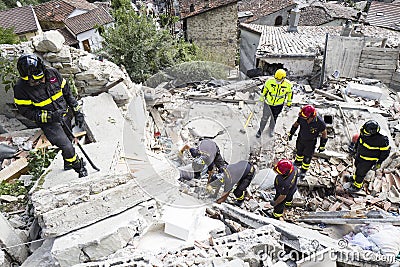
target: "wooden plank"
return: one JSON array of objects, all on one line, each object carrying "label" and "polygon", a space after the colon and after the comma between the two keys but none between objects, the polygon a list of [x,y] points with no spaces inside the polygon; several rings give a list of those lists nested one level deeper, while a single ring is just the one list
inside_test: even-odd
[{"label": "wooden plank", "polygon": [[318,94],[322,95],[329,99],[340,101],[345,101],[340,97],[332,94],[319,89],[315,89],[314,92]]},{"label": "wooden plank", "polygon": [[165,135],[165,129],[163,121],[157,109],[152,108],[150,111],[151,115],[152,116],[158,130],[162,135]]},{"label": "wooden plank", "polygon": [[379,60],[392,60],[396,59],[396,55],[385,54],[379,55],[381,54],[362,54],[360,58],[360,60],[370,60],[374,59]]},{"label": "wooden plank", "polygon": [[389,48],[373,47],[365,47],[364,46],[363,51],[375,52],[388,53],[392,52],[395,53],[399,53],[399,48]]},{"label": "wooden plank", "polygon": [[48,147],[52,145],[49,140],[48,140],[44,134],[42,134],[36,144],[34,148],[35,149],[47,148]]},{"label": "wooden plank", "polygon": [[366,63],[360,62],[359,64],[359,68],[363,68],[377,70],[395,70],[396,66],[396,65],[393,61],[393,64],[391,65],[385,64],[387,65],[382,65],[377,63],[377,64],[370,63]]},{"label": "wooden plank", "polygon": [[337,202],[336,201],[334,205],[330,206],[329,211],[337,211],[340,207],[342,204],[343,203]]},{"label": "wooden plank", "polygon": [[388,77],[391,79],[393,72],[388,73],[388,71],[386,70],[374,70],[366,68],[364,68],[360,67],[357,72],[358,73],[365,73],[373,75],[378,75]]},{"label": "wooden plank", "polygon": [[96,96],[104,92],[108,92],[108,90],[109,90],[120,83],[124,80],[123,78],[119,78],[118,80],[113,82],[110,84],[103,87],[103,88],[96,92],[91,94],[91,96]]},{"label": "wooden plank", "polygon": [[77,138],[81,137],[86,135],[88,133],[85,131],[80,131],[82,132],[78,132],[74,133],[74,137]]},{"label": "wooden plank", "polygon": [[27,159],[23,157],[24,158],[20,158],[13,162],[6,168],[0,171],[0,182],[10,180],[20,176],[22,174],[26,172],[28,168],[28,163]]}]

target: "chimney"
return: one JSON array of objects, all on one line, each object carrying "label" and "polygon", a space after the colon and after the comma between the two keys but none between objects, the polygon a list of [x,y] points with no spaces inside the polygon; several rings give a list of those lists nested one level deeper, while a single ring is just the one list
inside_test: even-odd
[{"label": "chimney", "polygon": [[300,10],[297,5],[295,8],[291,10],[289,19],[289,23],[288,32],[298,32],[297,27],[299,22],[300,14]]}]

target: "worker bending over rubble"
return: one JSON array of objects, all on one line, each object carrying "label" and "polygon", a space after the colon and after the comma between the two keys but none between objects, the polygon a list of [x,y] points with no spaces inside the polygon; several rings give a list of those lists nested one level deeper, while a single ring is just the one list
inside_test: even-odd
[{"label": "worker bending over rubble", "polygon": [[286,71],[282,69],[278,69],[275,73],[274,78],[269,78],[265,83],[262,93],[260,97],[260,101],[264,103],[263,109],[263,113],[260,124],[260,127],[256,134],[256,138],[260,138],[261,135],[269,119],[270,119],[269,128],[269,133],[271,137],[274,135],[274,130],[276,122],[278,116],[282,110],[286,98],[286,103],[288,110],[291,106],[292,102],[292,83],[286,79]]},{"label": "worker bending over rubble", "polygon": [[282,159],[274,166],[274,170],[277,174],[274,181],[274,186],[276,193],[274,198],[271,204],[274,208],[272,214],[267,213],[270,217],[278,219],[283,215],[284,209],[285,206],[290,207],[292,204],[293,196],[297,190],[298,170],[290,160],[286,159]]},{"label": "worker bending over rubble", "polygon": [[83,160],[78,157],[70,140],[64,131],[64,127],[71,127],[72,115],[74,115],[76,124],[81,127],[84,122],[84,116],[78,103],[72,94],[67,82],[56,69],[45,66],[40,58],[33,54],[27,54],[19,57],[17,67],[20,77],[14,87],[14,101],[19,111],[22,115],[38,124],[51,144],[55,145],[61,149],[64,162],[64,169],[74,169],[78,174],[80,178],[88,175]]},{"label": "worker bending over rubble", "polygon": [[302,108],[300,112],[297,120],[292,126],[290,131],[288,135],[288,138],[290,141],[300,125],[299,133],[296,142],[296,151],[295,165],[301,166],[300,179],[304,178],[305,175],[310,166],[311,160],[314,153],[315,148],[317,141],[318,136],[321,134],[319,146],[318,151],[323,152],[328,139],[327,136],[326,124],[325,123],[321,116],[317,115],[316,109],[311,105],[307,105]]},{"label": "worker bending over rubble", "polygon": [[387,136],[381,134],[379,124],[373,120],[368,120],[361,128],[359,137],[355,144],[353,152],[355,159],[355,165],[356,169],[353,177],[349,176],[346,176],[348,182],[344,185],[344,189],[349,192],[357,192],[362,188],[363,182],[366,175],[369,170],[376,170],[380,168],[383,161],[389,156],[390,152],[389,140]]},{"label": "worker bending over rubble", "polygon": [[194,158],[192,164],[192,168],[195,174],[194,178],[200,178],[201,172],[206,168],[208,168],[208,179],[210,179],[214,166],[219,170],[228,163],[221,157],[220,150],[217,144],[213,140],[207,139],[203,139],[196,148],[192,148],[188,145],[185,145],[180,151],[181,155],[185,150],[189,150],[191,156]]},{"label": "worker bending over rubble", "polygon": [[233,193],[236,198],[235,205],[240,206],[244,202],[246,189],[249,186],[255,175],[255,169],[254,165],[247,161],[242,160],[236,163],[227,165],[221,169],[219,173],[213,174],[206,188],[208,193],[213,193],[217,195],[222,185],[224,186],[224,191],[221,197],[216,201],[219,205],[226,200],[234,186],[237,185],[233,192]]}]

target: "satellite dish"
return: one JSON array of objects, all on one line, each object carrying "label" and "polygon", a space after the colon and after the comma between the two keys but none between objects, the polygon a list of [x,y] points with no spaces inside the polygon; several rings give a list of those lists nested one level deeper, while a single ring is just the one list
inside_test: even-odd
[{"label": "satellite dish", "polygon": [[17,7],[22,7],[22,5],[18,0],[16,3]]}]

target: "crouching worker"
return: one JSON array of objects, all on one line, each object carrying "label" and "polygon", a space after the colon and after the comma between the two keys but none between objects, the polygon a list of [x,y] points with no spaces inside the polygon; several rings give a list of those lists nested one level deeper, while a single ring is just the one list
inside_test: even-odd
[{"label": "crouching worker", "polygon": [[225,166],[220,172],[212,175],[208,185],[207,186],[207,192],[211,194],[215,191],[215,195],[217,195],[219,191],[220,187],[224,186],[224,191],[221,197],[216,201],[219,205],[226,200],[234,186],[236,185],[236,188],[232,191],[236,199],[235,205],[240,206],[244,202],[246,189],[249,186],[255,175],[255,169],[254,165],[247,161],[239,161],[239,162]]},{"label": "crouching worker", "polygon": [[180,151],[181,155],[185,150],[189,150],[190,154],[193,159],[192,166],[194,173],[194,178],[200,179],[202,171],[206,168],[208,169],[208,179],[210,179],[214,166],[221,170],[221,168],[227,164],[220,154],[220,150],[217,144],[212,140],[208,139],[204,139],[199,143],[198,147],[190,147],[189,145],[185,145]]},{"label": "crouching worker", "polygon": [[273,207],[273,212],[270,216],[274,218],[279,219],[283,214],[285,206],[291,206],[292,204],[293,196],[297,190],[298,171],[296,166],[288,159],[282,159],[275,165],[274,170],[278,174],[275,178],[274,185],[276,192],[274,199],[271,203]]}]

